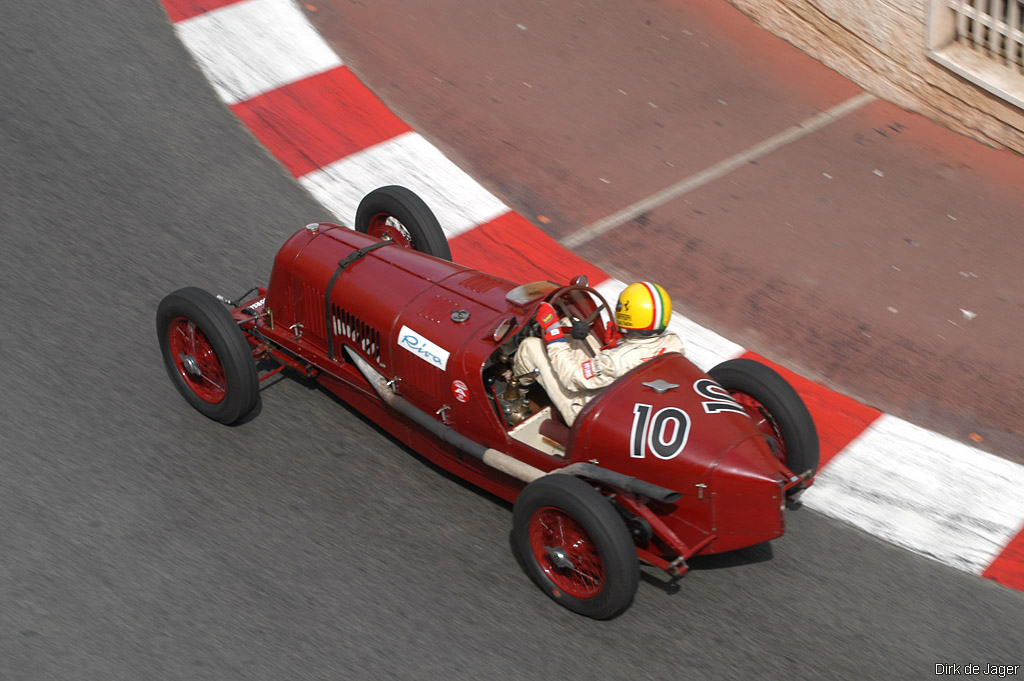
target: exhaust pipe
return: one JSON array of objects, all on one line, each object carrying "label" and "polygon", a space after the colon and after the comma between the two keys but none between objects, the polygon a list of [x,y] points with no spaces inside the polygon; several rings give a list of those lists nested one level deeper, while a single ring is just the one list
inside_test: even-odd
[{"label": "exhaust pipe", "polygon": [[482,461],[489,466],[527,483],[532,482],[548,473],[499,451],[484,447],[434,419],[430,415],[414,406],[403,397],[395,393],[385,378],[367,362],[353,352],[346,346],[346,354],[383,400],[394,409],[456,448]]},{"label": "exhaust pipe", "polygon": [[625,475],[590,463],[581,462],[571,464],[552,473],[558,473],[569,474],[592,479],[660,502],[673,503],[679,500],[681,493],[634,477]]},{"label": "exhaust pipe", "polygon": [[[346,346],[346,354],[379,395],[389,406],[454,447],[482,461],[487,465],[524,482],[529,483],[549,473],[521,461],[503,452],[486,447],[473,441],[440,422],[413,405],[393,390],[384,376]],[[550,474],[568,474],[587,478],[659,501],[672,503],[680,499],[681,493],[651,483],[588,463],[583,462],[568,465]]]}]

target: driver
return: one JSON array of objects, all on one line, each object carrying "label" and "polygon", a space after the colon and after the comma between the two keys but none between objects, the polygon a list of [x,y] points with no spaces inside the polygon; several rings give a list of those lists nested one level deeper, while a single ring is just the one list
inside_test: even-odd
[{"label": "driver", "polygon": [[547,301],[541,304],[535,317],[542,330],[543,340],[532,336],[523,340],[516,353],[513,370],[516,376],[536,373],[536,380],[532,375],[521,378],[522,385],[529,385],[538,380],[569,427],[590,399],[620,376],[646,361],[667,352],[685,353],[683,343],[675,333],[665,330],[671,315],[671,300],[661,285],[648,282],[637,282],[629,285],[619,294],[615,315],[616,323],[624,335],[615,346],[601,350],[590,334],[582,342],[567,336],[553,307]]}]

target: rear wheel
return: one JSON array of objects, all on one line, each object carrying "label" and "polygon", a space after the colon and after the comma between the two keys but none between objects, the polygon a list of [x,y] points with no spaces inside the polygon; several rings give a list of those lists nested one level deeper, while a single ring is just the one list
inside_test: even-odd
[{"label": "rear wheel", "polygon": [[451,251],[445,235],[435,215],[420,197],[405,187],[393,185],[379,188],[366,195],[358,206],[355,222],[355,230],[380,238],[388,237],[398,244],[446,260],[451,260]]},{"label": "rear wheel", "polygon": [[753,419],[779,458],[789,470],[798,475],[809,471],[811,476],[817,470],[819,459],[819,440],[813,420],[805,404],[789,383],[773,369],[756,361],[742,358],[723,362],[708,371],[709,376],[726,389]]},{"label": "rear wheel", "polygon": [[209,418],[227,424],[235,423],[252,412],[259,400],[258,376],[254,359],[245,336],[223,304],[206,291],[198,288],[184,288],[167,295],[160,304],[157,313],[157,332],[164,363],[172,382],[189,404]]},{"label": "rear wheel", "polygon": [[526,486],[515,502],[513,518],[513,545],[530,578],[546,593],[563,606],[579,614],[598,619],[612,618],[626,610],[633,600],[639,582],[639,564],[631,536],[622,519],[608,500],[587,483],[569,475],[553,474],[541,478]]}]

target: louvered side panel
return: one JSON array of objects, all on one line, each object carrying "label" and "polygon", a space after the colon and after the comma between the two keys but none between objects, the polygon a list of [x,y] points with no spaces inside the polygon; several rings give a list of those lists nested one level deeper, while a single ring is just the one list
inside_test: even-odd
[{"label": "louvered side panel", "polygon": [[338,305],[332,304],[332,317],[335,357],[341,357],[343,344],[356,350],[365,358],[382,367],[384,363],[381,356],[381,332]]},{"label": "louvered side panel", "polygon": [[322,342],[326,342],[326,333],[324,315],[324,295],[309,284],[304,282],[301,289],[302,293],[301,307],[303,315],[303,334],[315,337]]}]

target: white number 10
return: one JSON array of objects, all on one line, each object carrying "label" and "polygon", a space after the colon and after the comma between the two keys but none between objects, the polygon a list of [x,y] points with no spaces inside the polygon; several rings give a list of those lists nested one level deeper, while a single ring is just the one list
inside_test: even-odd
[{"label": "white number 10", "polygon": [[633,410],[634,414],[630,442],[630,457],[635,458],[645,458],[648,450],[657,458],[664,460],[672,459],[682,452],[687,442],[690,429],[690,419],[687,413],[678,407],[666,407],[659,410],[652,416],[652,405],[636,403]]}]

